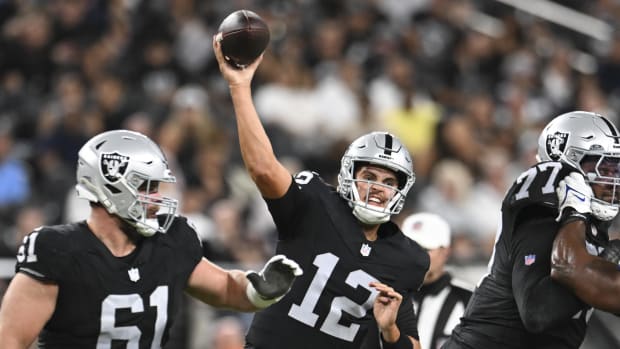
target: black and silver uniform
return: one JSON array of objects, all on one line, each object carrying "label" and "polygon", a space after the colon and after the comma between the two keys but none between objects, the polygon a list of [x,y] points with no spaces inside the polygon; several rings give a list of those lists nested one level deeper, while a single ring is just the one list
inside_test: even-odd
[{"label": "black and silver uniform", "polygon": [[302,349],[359,348],[370,326],[377,327],[371,310],[375,292],[368,284],[374,279],[391,286],[404,297],[397,319],[397,324],[402,333],[418,339],[416,318],[411,303],[411,293],[419,288],[429,265],[429,255],[417,244],[404,236],[394,223],[388,222],[380,226],[378,239],[374,241],[366,240],[360,224],[354,216],[348,203],[330,186],[321,180],[316,173],[304,171],[298,174],[286,194],[280,199],[266,200],[278,230],[279,238],[276,251],[295,260],[304,269],[304,274],[296,280],[290,292],[279,302],[257,313],[247,336],[247,347],[261,349],[293,348]]},{"label": "black and silver uniform", "polygon": [[[570,290],[550,279],[550,266],[552,245],[560,226],[555,219],[558,214],[557,183],[571,172],[577,170],[558,162],[542,162],[530,168],[518,177],[503,201],[501,226],[497,237],[494,251],[489,264],[489,272],[480,282],[469,303],[464,316],[450,338],[442,348],[446,349],[463,348],[578,348],[583,340],[591,308],[575,297]],[[606,243],[607,232],[600,226],[589,226],[587,247],[590,253],[597,254]]]},{"label": "black and silver uniform", "polygon": [[57,284],[59,288],[55,311],[39,336],[39,347],[47,349],[98,348],[137,348],[142,349],[159,348],[165,343],[189,277],[202,256],[202,250],[196,234],[184,218],[177,217],[166,233],[142,239],[133,252],[125,257],[115,257],[83,222],[41,228],[34,231],[25,238],[17,257],[16,272],[24,273],[38,280]]}]

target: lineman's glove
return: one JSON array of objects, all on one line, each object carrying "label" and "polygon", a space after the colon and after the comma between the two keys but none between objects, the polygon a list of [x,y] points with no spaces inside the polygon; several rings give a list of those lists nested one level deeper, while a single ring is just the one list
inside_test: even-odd
[{"label": "lineman's glove", "polygon": [[249,281],[246,290],[246,294],[249,300],[258,308],[265,308],[281,299],[290,289],[295,278],[303,274],[302,270],[296,262],[283,255],[276,255],[269,260],[260,272],[249,271],[245,274]]},{"label": "lineman's glove", "polygon": [[620,264],[620,239],[613,239],[615,240],[610,240],[608,244],[603,252],[600,256],[606,260],[611,262],[615,264]]},{"label": "lineman's glove", "polygon": [[591,207],[591,199],[593,195],[592,189],[585,181],[584,177],[580,173],[572,172],[562,180],[559,183],[556,192],[558,196],[559,204],[558,208],[559,212],[556,221],[563,221],[571,217],[580,218],[586,220],[592,214]]}]

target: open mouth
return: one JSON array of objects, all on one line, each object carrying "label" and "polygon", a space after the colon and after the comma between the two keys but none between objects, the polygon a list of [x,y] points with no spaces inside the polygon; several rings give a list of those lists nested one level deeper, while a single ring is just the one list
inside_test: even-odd
[{"label": "open mouth", "polygon": [[379,198],[374,196],[371,196],[368,200],[368,204],[369,204],[374,206],[383,207],[384,203],[382,202],[384,201]]}]

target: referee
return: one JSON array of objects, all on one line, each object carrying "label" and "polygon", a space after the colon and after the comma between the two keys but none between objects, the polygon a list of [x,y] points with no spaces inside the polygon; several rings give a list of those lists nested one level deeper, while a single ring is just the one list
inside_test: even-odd
[{"label": "referee", "polygon": [[438,349],[450,335],[454,327],[458,324],[472,293],[471,289],[463,282],[454,279],[444,268],[450,254],[451,231],[447,222],[439,216],[431,213],[419,213],[408,216],[403,222],[402,227],[403,233],[427,250],[430,256],[430,267],[426,275],[422,286],[419,291],[414,294],[414,305],[415,311],[418,315],[418,331],[422,348],[429,349]]}]

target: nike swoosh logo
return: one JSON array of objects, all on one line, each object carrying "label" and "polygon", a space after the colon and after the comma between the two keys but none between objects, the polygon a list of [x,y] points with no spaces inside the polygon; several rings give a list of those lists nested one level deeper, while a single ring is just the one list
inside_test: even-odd
[{"label": "nike swoosh logo", "polygon": [[573,190],[573,195],[578,199],[583,202],[586,200],[585,195],[573,189],[572,187],[568,186],[567,186],[572,192]]}]

